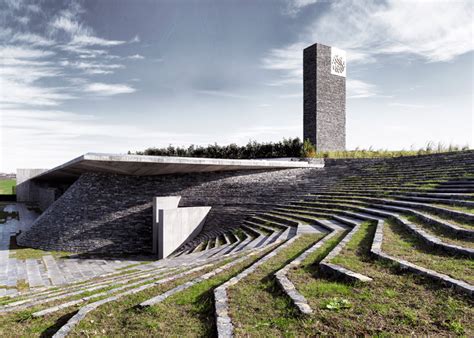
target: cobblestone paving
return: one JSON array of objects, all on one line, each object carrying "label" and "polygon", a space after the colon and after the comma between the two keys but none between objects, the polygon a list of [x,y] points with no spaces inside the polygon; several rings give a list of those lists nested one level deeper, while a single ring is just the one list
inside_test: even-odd
[{"label": "cobblestone paving", "polygon": [[30,289],[35,289],[68,284],[83,281],[106,274],[117,272],[128,266],[140,263],[138,260],[118,260],[69,258],[58,258],[45,252],[45,255],[40,258],[19,259],[10,257],[10,245],[11,237],[16,235],[22,231],[26,231],[38,216],[36,212],[29,210],[25,204],[18,203],[0,206],[4,211],[10,213],[17,212],[19,215],[19,219],[8,217],[5,223],[0,223],[0,297],[7,296],[13,296],[18,294],[18,283],[26,283]]}]

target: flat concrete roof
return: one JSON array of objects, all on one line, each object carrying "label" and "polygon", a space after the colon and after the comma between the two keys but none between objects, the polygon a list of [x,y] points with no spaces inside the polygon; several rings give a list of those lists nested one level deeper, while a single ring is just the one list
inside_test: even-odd
[{"label": "flat concrete roof", "polygon": [[283,159],[244,160],[224,159],[181,157],[155,156],[131,155],[103,154],[99,153],[87,153],[61,165],[35,176],[34,178],[48,180],[52,179],[63,180],[75,179],[85,172],[95,172],[142,176],[204,172],[247,170],[302,168],[321,168],[325,166],[323,161],[310,163],[307,161],[303,161]]}]

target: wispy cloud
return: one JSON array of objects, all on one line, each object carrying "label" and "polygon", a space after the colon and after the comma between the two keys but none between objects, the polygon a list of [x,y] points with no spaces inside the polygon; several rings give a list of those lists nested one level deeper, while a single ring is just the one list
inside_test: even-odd
[{"label": "wispy cloud", "polygon": [[134,88],[125,84],[117,84],[97,83],[90,83],[85,86],[84,89],[85,92],[93,93],[93,94],[101,96],[109,96],[121,94],[132,93],[136,91]]},{"label": "wispy cloud", "polygon": [[249,99],[250,97],[251,96],[243,95],[238,93],[226,91],[218,90],[196,90],[195,92],[199,94],[206,95],[221,97],[227,98],[242,99]]},{"label": "wispy cloud", "polygon": [[321,2],[321,0],[288,0],[287,3],[286,7],[284,8],[283,13],[292,16],[294,16],[304,8],[308,6],[312,5],[318,2]]},{"label": "wispy cloud", "polygon": [[[301,82],[302,70],[302,49],[316,42],[338,47],[347,50],[349,67],[357,64],[374,62],[382,55],[412,55],[429,62],[449,61],[474,49],[472,41],[473,31],[472,21],[473,5],[470,1],[449,2],[445,1],[401,1],[389,0],[385,2],[377,2],[365,0],[330,1],[328,10],[319,15],[298,38],[295,42],[285,46],[269,50],[266,56],[262,58],[262,68],[280,71],[281,79],[272,85],[284,85]],[[316,2],[312,1],[289,1],[289,6],[297,10]]]},{"label": "wispy cloud", "polygon": [[136,54],[128,56],[128,59],[137,60],[141,60],[145,58],[145,57],[139,54]]},{"label": "wispy cloud", "polygon": [[373,97],[377,95],[377,90],[375,85],[358,80],[352,79],[347,79],[346,83],[347,87],[347,97],[350,98],[364,98]]},{"label": "wispy cloud", "polygon": [[60,62],[61,65],[67,67],[82,70],[89,74],[109,74],[113,73],[117,69],[124,68],[124,65],[120,64],[111,64],[95,62],[76,61],[72,62],[65,60]]},{"label": "wispy cloud", "polygon": [[[84,11],[77,2],[59,3],[54,6],[46,6],[43,13],[42,3],[32,3],[28,0],[16,1],[7,1],[0,14],[0,79],[1,83],[0,104],[0,121],[1,135],[0,142],[9,139],[9,146],[2,145],[0,151],[0,167],[15,160],[15,165],[21,165],[23,158],[35,156],[53,158],[70,153],[72,148],[86,146],[90,141],[83,136],[106,137],[118,136],[122,132],[136,132],[143,135],[143,130],[127,126],[112,124],[107,128],[100,124],[100,120],[88,113],[74,113],[63,110],[65,102],[92,96],[110,97],[114,95],[134,93],[136,89],[126,84],[118,83],[108,83],[107,76],[119,71],[126,66],[118,62],[128,58],[110,53],[113,47],[128,43],[125,39],[112,39],[99,36],[80,18]],[[30,154],[33,146],[35,150],[34,155]],[[10,160],[3,162],[3,155]],[[138,43],[137,37],[131,42]]]}]

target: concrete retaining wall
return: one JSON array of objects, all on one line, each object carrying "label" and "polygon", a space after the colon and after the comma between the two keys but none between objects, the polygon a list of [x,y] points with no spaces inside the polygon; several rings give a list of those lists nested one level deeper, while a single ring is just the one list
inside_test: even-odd
[{"label": "concrete retaining wall", "polygon": [[40,186],[36,183],[30,179],[34,177],[48,170],[49,169],[17,169],[16,180],[16,193],[18,202],[37,202],[39,199],[39,194]]},{"label": "concrete retaining wall", "polygon": [[157,214],[158,218],[157,226],[158,228],[158,249],[157,253],[159,259],[165,258],[175,251],[178,248],[198,235],[201,231],[205,221],[205,219],[212,207],[189,207],[187,208],[182,208],[159,210]]}]

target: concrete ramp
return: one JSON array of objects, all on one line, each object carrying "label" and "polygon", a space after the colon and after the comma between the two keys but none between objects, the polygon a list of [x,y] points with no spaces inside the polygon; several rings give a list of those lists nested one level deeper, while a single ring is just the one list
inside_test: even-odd
[{"label": "concrete ramp", "polygon": [[167,197],[155,197],[153,203],[153,253],[157,255],[159,259],[166,258],[179,247],[199,234],[205,221],[207,215],[212,208],[206,206],[200,207],[191,207],[177,208],[181,197],[179,196],[169,196]]}]

